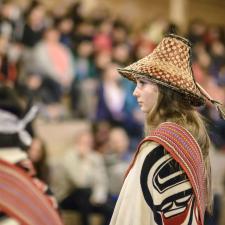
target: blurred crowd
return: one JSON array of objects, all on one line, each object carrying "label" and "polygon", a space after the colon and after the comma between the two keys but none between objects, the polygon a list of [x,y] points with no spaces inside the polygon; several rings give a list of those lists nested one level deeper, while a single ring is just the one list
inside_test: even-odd
[{"label": "blurred crowd", "polygon": [[[87,15],[82,14],[81,3],[75,3],[62,15],[49,11],[40,2],[33,1],[24,9],[12,1],[1,1],[0,6],[0,108],[8,109],[13,100],[13,110],[20,118],[21,110],[26,111],[31,105],[36,104],[39,108],[39,117],[47,122],[85,119],[90,125],[88,129],[81,129],[79,133],[74,139],[74,144],[72,148],[65,152],[57,169],[58,188],[53,187],[62,209],[74,209],[81,212],[83,225],[89,224],[87,215],[94,211],[102,214],[105,219],[104,224],[108,223],[123,181],[124,174],[137,144],[143,136],[143,117],[132,94],[134,88],[134,84],[118,76],[117,68],[125,66],[149,54],[165,34],[172,32],[186,36],[193,43],[193,54],[192,61],[195,78],[213,98],[225,104],[225,27],[207,24],[203,21],[197,19],[191,22],[186,33],[182,34],[177,26],[162,18],[156,18],[145,25],[139,30],[135,30],[123,20],[112,16],[108,11],[100,10]],[[214,147],[217,152],[225,152],[225,121],[221,120],[212,105],[208,105],[199,109],[206,119],[210,136]],[[47,152],[45,143],[33,132],[34,140],[28,153],[34,163],[39,177],[49,183],[51,179],[51,174],[46,162]]]}]

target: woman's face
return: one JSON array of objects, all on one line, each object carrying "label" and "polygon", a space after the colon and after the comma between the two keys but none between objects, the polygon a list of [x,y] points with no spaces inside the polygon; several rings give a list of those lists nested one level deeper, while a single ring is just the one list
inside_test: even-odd
[{"label": "woman's face", "polygon": [[159,91],[158,86],[154,84],[150,81],[144,78],[137,78],[136,83],[136,87],[133,93],[133,94],[137,99],[137,101],[140,107],[141,111],[145,113],[149,113],[152,109],[153,107],[156,103],[158,97]]}]

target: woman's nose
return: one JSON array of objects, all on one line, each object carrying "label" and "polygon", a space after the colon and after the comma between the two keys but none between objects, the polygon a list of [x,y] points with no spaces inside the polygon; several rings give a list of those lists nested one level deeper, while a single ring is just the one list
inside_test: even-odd
[{"label": "woman's nose", "polygon": [[133,92],[133,96],[138,97],[138,92],[139,94],[138,90],[138,86],[136,86]]}]

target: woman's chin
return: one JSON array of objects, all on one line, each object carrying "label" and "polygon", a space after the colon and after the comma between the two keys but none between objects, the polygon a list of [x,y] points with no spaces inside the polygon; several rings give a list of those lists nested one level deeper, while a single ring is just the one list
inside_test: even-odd
[{"label": "woman's chin", "polygon": [[149,113],[148,112],[144,107],[140,107],[140,110],[145,114]]}]

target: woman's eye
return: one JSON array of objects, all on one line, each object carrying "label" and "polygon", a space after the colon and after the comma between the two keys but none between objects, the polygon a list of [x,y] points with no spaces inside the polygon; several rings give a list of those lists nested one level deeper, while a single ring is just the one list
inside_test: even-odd
[{"label": "woman's eye", "polygon": [[149,83],[147,80],[138,80],[137,82],[137,86],[140,88],[145,86],[145,85]]},{"label": "woman's eye", "polygon": [[139,82],[141,85],[145,85],[147,82],[143,80],[140,80]]}]

